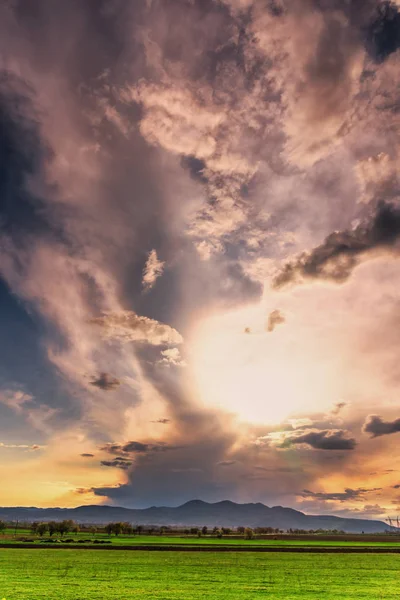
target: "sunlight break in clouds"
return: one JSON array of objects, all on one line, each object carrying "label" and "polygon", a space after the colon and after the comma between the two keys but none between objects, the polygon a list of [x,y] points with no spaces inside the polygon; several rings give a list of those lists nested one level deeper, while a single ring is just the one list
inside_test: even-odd
[{"label": "sunlight break in clouds", "polygon": [[[393,450],[398,440],[398,367],[399,211],[399,123],[397,107],[400,65],[399,3],[287,0],[171,0],[99,2],[5,2],[0,8],[0,300],[2,309],[0,363],[1,450],[7,457],[0,470],[8,485],[0,504],[74,505],[101,502],[138,506],[176,504],[191,499],[248,501],[299,507],[310,512],[389,516],[396,502],[399,462]],[[122,456],[110,453],[110,448],[122,449]]]}]

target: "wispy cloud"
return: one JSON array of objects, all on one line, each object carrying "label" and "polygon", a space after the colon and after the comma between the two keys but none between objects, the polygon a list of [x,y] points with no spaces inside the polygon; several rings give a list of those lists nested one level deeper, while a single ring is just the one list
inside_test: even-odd
[{"label": "wispy cloud", "polygon": [[45,448],[45,446],[41,446],[37,444],[28,445],[26,444],[8,444],[0,442],[0,448],[9,449],[21,449],[25,450],[34,451],[40,450]]},{"label": "wispy cloud", "polygon": [[359,488],[355,489],[347,488],[342,492],[313,492],[309,490],[303,490],[302,495],[303,497],[310,498],[325,500],[336,500],[340,502],[343,502],[362,499],[364,498],[366,494],[380,490],[380,488]]},{"label": "wispy cloud", "polygon": [[149,290],[155,285],[156,281],[162,274],[165,266],[165,262],[159,260],[155,248],[149,254],[144,268],[143,273],[142,283],[145,290]]}]

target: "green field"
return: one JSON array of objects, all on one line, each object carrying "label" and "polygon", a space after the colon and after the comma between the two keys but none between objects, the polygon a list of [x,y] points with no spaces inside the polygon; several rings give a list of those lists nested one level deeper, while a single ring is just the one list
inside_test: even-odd
[{"label": "green field", "polygon": [[368,599],[398,599],[400,595],[400,555],[344,555],[280,554],[206,553],[103,551],[0,549],[0,597],[9,600],[130,600],[198,600],[202,599],[241,600],[268,598],[272,600],[311,599],[319,600]]},{"label": "green field", "polygon": [[[143,545],[147,546],[165,544],[172,546],[176,544],[181,545],[191,545],[236,546],[337,546],[341,546],[346,547],[351,546],[392,547],[396,547],[400,548],[399,542],[389,542],[353,541],[345,541],[341,540],[335,541],[330,540],[326,541],[317,539],[311,540],[287,540],[281,539],[275,540],[271,538],[267,539],[257,539],[252,540],[225,538],[219,539],[210,537],[192,538],[162,537],[164,536],[137,536],[134,538],[129,538],[128,544]],[[127,540],[121,537],[111,539],[113,544],[123,545],[127,545]]]},{"label": "green field", "polygon": [[[94,535],[82,531],[77,533],[67,533],[63,539],[72,539],[77,543],[81,540],[91,540],[84,545],[91,545],[96,540],[104,540],[110,542],[112,546],[179,546],[183,545],[198,546],[262,546],[285,547],[289,546],[326,547],[400,547],[399,537],[384,536],[378,537],[375,542],[371,536],[355,536],[356,539],[335,539],[325,540],[323,536],[314,535],[312,539],[306,537],[297,539],[285,539],[285,536],[279,536],[277,540],[272,536],[265,539],[256,538],[251,540],[229,536],[225,536],[220,539],[210,535],[200,537],[179,535],[129,535],[109,536],[103,533],[98,533]],[[0,536],[0,544],[13,544],[25,539],[30,540],[36,545],[42,545],[47,542],[51,543],[48,535],[42,537],[31,534],[29,530],[19,530],[15,536],[13,530],[7,530],[5,534]],[[60,537],[54,536],[55,540]],[[64,540],[59,540],[61,544]]]},{"label": "green field", "polygon": [[[195,537],[161,536],[149,536],[145,535],[135,536],[111,536],[112,545],[144,545],[148,546],[153,545],[188,545],[239,546],[293,546],[341,546],[346,547],[350,546],[393,547],[400,547],[399,542],[383,541],[376,541],[378,542],[360,540],[356,541],[326,541],[317,538],[313,540],[296,540],[274,539],[272,538],[247,540],[242,538],[238,539],[232,538],[228,536],[220,539],[209,536],[199,538]],[[98,539],[111,539],[107,536],[98,536]],[[86,539],[91,536],[85,536]]]}]

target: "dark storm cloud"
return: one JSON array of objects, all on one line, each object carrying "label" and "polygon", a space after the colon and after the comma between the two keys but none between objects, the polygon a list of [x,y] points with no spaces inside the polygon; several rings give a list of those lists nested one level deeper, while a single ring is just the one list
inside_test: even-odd
[{"label": "dark storm cloud", "polygon": [[368,253],[387,251],[394,249],[400,237],[400,208],[392,204],[381,201],[378,205],[370,222],[358,225],[355,229],[331,233],[321,245],[311,251],[301,254],[295,261],[287,263],[273,281],[273,288],[279,289],[291,284],[300,283],[306,280],[326,280],[338,283],[344,283],[350,276],[355,267],[365,258]]},{"label": "dark storm cloud", "polygon": [[121,469],[126,470],[130,467],[132,466],[133,462],[123,457],[116,457],[116,458],[110,461],[105,460],[101,461],[101,465],[108,467]]},{"label": "dark storm cloud", "polygon": [[[27,340],[22,352],[25,365],[17,380],[27,384],[36,397],[44,397],[47,404],[62,406],[61,423],[64,428],[71,423],[64,418],[65,414],[77,421],[85,410],[81,403],[83,372],[99,372],[107,362],[97,357],[105,352],[98,344],[96,359],[85,364],[85,358],[94,350],[88,343],[77,368],[54,367],[54,363],[74,353],[80,342],[85,346],[85,326],[79,322],[81,340],[72,339],[70,313],[90,318],[94,307],[112,294],[116,280],[122,286],[121,249],[124,245],[122,221],[130,221],[123,207],[125,198],[129,195],[126,205],[131,205],[132,182],[139,196],[146,187],[148,207],[155,199],[150,178],[144,183],[147,167],[145,142],[139,154],[144,162],[134,159],[128,168],[120,166],[121,137],[112,129],[117,129],[103,114],[115,114],[103,106],[103,91],[108,86],[98,78],[104,73],[108,84],[119,78],[116,59],[134,47],[133,35],[128,49],[122,15],[131,14],[138,3],[110,3],[106,1],[56,3],[45,1],[28,3],[4,2],[0,8],[0,186],[1,274],[15,298],[32,316],[36,326],[37,349]],[[56,300],[57,278],[65,281],[66,291]],[[108,275],[113,252],[121,268]],[[104,275],[107,279],[108,290],[100,290],[99,279]],[[104,215],[108,204],[112,215],[104,228]],[[15,330],[6,345],[11,355]],[[40,382],[31,387],[31,369]],[[65,169],[69,172],[67,187],[63,179]],[[38,359],[41,353],[48,359],[44,365]],[[100,248],[107,237],[107,252]],[[6,383],[10,378],[11,369],[3,378]],[[144,216],[136,211],[135,221]],[[123,254],[132,255],[125,245]],[[122,207],[123,218],[117,217]],[[102,175],[97,169],[102,163]],[[132,392],[128,402],[132,406]],[[108,198],[113,198],[111,209]],[[131,240],[133,228],[129,225]],[[61,306],[67,297],[65,309]]]},{"label": "dark storm cloud", "polygon": [[99,388],[105,391],[112,391],[118,388],[121,382],[116,378],[106,372],[102,372],[99,376],[91,381],[91,385]]},{"label": "dark storm cloud", "polygon": [[[117,488],[112,486],[104,486],[93,489],[96,495],[115,504],[144,507],[156,502],[163,504],[178,504],[196,497],[217,501],[225,497],[241,499],[250,487],[248,475],[253,473],[253,466],[263,462],[265,471],[254,471],[260,476],[251,479],[253,488],[262,487],[266,498],[271,496],[270,486],[286,491],[312,485],[315,476],[310,476],[306,464],[300,468],[288,468],[285,463],[284,453],[271,444],[259,445],[248,443],[240,448],[237,444],[238,435],[243,432],[228,415],[212,408],[203,409],[189,402],[186,391],[176,380],[154,366],[153,362],[145,360],[142,364],[144,371],[155,386],[158,393],[165,399],[172,422],[168,444],[178,448],[173,452],[146,452],[152,442],[136,442],[134,448],[142,451],[131,454],[121,453],[123,443],[114,444],[111,453],[131,459],[134,455],[134,466],[128,473],[128,481]],[[314,471],[317,458],[318,474],[328,469],[330,473],[339,467],[327,462],[328,455],[349,455],[349,452],[308,451],[304,454],[313,455],[312,462]],[[328,431],[334,436],[330,443],[319,440],[319,445],[333,447],[333,441],[338,439],[334,432]],[[352,442],[335,443],[340,449]],[[307,442],[317,443],[316,439],[305,438]],[[236,473],[240,467],[240,476]]]},{"label": "dark storm cloud", "polygon": [[372,438],[381,437],[379,436],[387,435],[400,432],[400,418],[396,419],[393,421],[385,421],[378,415],[369,415],[366,420],[363,426],[363,431],[366,433],[370,433]]},{"label": "dark storm cloud", "polygon": [[347,432],[343,430],[310,430],[299,435],[297,433],[290,436],[286,436],[282,446],[285,447],[289,447],[293,445],[306,444],[315,449],[322,450],[353,450],[356,445],[356,439],[346,437]]},{"label": "dark storm cloud", "polygon": [[377,491],[381,491],[381,488],[359,488],[355,489],[349,488],[345,488],[344,492],[331,493],[315,492],[305,489],[301,495],[305,498],[311,498],[321,500],[328,500],[344,502],[358,499],[363,498],[366,493]]},{"label": "dark storm cloud", "polygon": [[383,1],[377,8],[375,17],[368,29],[367,33],[366,48],[370,55],[377,63],[381,63],[391,54],[397,51],[400,47],[400,15],[398,11],[398,7],[391,1]]},{"label": "dark storm cloud", "polygon": [[196,180],[202,183],[206,183],[207,179],[204,174],[204,171],[206,166],[203,160],[201,160],[193,156],[183,156],[181,160],[182,166],[188,169],[192,177]]},{"label": "dark storm cloud", "polygon": [[34,89],[25,81],[11,72],[3,70],[0,74],[0,214],[2,229],[17,237],[19,242],[23,241],[22,233],[45,233],[48,227],[43,204],[40,198],[29,190],[29,180],[39,175],[43,168],[45,161],[50,158],[51,153],[43,140],[40,124],[40,114],[36,106]]},{"label": "dark storm cloud", "polygon": [[286,319],[284,315],[278,310],[274,310],[269,314],[267,322],[267,331],[272,333],[277,326],[286,322]]},{"label": "dark storm cloud", "polygon": [[158,392],[166,400],[172,424],[172,432],[168,444],[140,442],[134,441],[127,444],[110,444],[103,447],[106,452],[128,458],[135,456],[134,470],[129,475],[129,481],[117,488],[111,487],[95,488],[94,493],[99,496],[108,498],[114,503],[124,503],[130,506],[147,506],[155,501],[162,503],[180,503],[195,497],[205,497],[216,501],[221,499],[221,495],[228,496],[237,485],[234,481],[222,484],[221,479],[230,469],[222,469],[217,462],[228,462],[226,457],[236,438],[236,434],[232,429],[228,417],[213,409],[201,409],[189,402],[185,391],[179,382],[147,361],[143,361],[142,366],[146,373],[150,377]]},{"label": "dark storm cloud", "polygon": [[100,450],[104,451],[110,454],[118,454],[122,453],[127,454],[145,454],[157,452],[163,452],[176,449],[176,447],[167,445],[167,444],[159,442],[157,443],[143,443],[135,441],[131,441],[124,444],[110,443],[100,448]]}]

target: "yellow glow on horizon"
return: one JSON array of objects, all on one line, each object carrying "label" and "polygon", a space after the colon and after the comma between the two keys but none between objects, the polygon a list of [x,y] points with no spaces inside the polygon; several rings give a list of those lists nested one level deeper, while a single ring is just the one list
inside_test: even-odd
[{"label": "yellow glow on horizon", "polygon": [[[118,485],[121,481],[121,473],[116,469],[106,469],[95,459],[80,457],[81,453],[94,449],[85,438],[76,430],[67,430],[63,433],[59,432],[47,440],[45,449],[41,451],[16,454],[0,464],[0,474],[1,480],[7,482],[1,493],[1,506],[34,506],[49,507],[53,506],[70,507],[86,504],[101,504],[105,499],[89,491],[91,487],[100,487]],[[76,491],[80,489],[88,490],[81,494]]]},{"label": "yellow glow on horizon", "polygon": [[341,395],[335,371],[335,364],[320,350],[324,341],[315,336],[307,336],[303,324],[278,325],[273,332],[266,332],[265,326],[269,310],[262,304],[212,317],[201,322],[193,333],[191,343],[191,354],[192,374],[202,402],[236,413],[242,420],[257,423],[278,423],[295,414],[304,414],[329,410]]}]

